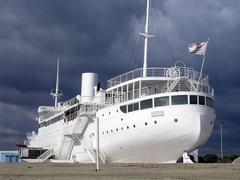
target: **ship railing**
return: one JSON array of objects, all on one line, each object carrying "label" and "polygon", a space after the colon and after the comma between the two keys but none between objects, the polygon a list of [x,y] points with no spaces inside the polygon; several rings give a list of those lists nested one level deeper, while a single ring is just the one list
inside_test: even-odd
[{"label": "ship railing", "polygon": [[149,86],[139,89],[133,90],[135,91],[130,91],[122,93],[117,93],[109,94],[109,97],[106,98],[106,104],[115,104],[120,103],[131,100],[136,99],[142,97],[169,92],[184,92],[188,91],[201,92],[206,93],[213,96],[214,95],[214,91],[212,87],[207,84],[200,84],[191,82],[191,80],[186,80],[186,79],[183,81],[178,81],[172,88],[170,84],[168,88],[166,88],[166,83],[162,83],[157,85]]},{"label": "ship railing", "polygon": [[61,110],[57,110],[55,111],[51,111],[39,117],[39,120],[40,122],[53,116],[61,112]]},{"label": "ship railing", "polygon": [[94,104],[85,104],[83,105],[82,105],[79,111],[79,115],[85,114],[89,114],[96,113],[96,111],[104,107],[104,105]]},{"label": "ship railing", "polygon": [[[164,77],[168,78],[174,76],[185,77],[195,81],[198,81],[199,79],[200,73],[196,71],[192,68],[186,67],[182,67],[176,66],[174,67],[167,68],[157,67],[151,68],[147,68],[147,76],[145,77]],[[124,74],[118,76],[114,78],[107,81],[108,84],[108,88],[110,88],[117,85],[136,78],[143,77],[143,70],[142,68],[138,68],[138,69],[133,70]],[[201,83],[209,84],[208,83],[208,76],[204,74],[202,74],[202,79]]]},{"label": "ship railing", "polygon": [[68,101],[64,102],[60,102],[60,106],[66,107],[67,106],[72,106],[78,103],[79,103],[79,101],[77,97],[75,97],[73,98]]}]

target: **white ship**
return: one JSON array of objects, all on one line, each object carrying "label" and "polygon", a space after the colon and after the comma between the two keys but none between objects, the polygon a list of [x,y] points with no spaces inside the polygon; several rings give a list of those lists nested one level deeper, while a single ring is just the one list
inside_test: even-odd
[{"label": "white ship", "polygon": [[55,106],[41,106],[38,110],[39,115],[37,118],[39,126],[38,131],[28,134],[26,144],[28,148],[45,150],[37,159],[42,162],[50,157],[60,161],[73,161],[81,163],[90,163],[96,161],[96,150],[98,150],[100,158],[102,162],[116,163],[174,163],[185,153],[190,153],[206,142],[211,134],[216,116],[214,108],[214,92],[209,83],[209,77],[188,67],[175,65],[169,68],[155,67],[151,68],[147,67],[147,60],[148,40],[153,36],[148,31],[150,0],[147,0],[145,33],[140,33],[145,39],[143,68],[136,69],[116,77],[107,81],[108,85],[106,91],[98,87],[98,75],[94,73],[82,73],[81,94],[65,102],[58,102],[60,96],[62,95],[59,90],[58,79],[59,63],[57,70],[57,77],[56,90],[51,93],[55,99]]}]

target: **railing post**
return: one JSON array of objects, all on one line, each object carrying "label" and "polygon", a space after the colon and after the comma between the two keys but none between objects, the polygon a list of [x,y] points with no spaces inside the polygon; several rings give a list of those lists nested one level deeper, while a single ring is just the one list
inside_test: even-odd
[{"label": "railing post", "polygon": [[96,145],[97,145],[96,150],[96,171],[99,171],[100,169],[99,154],[99,119],[97,116],[96,121],[96,142],[97,140]]}]

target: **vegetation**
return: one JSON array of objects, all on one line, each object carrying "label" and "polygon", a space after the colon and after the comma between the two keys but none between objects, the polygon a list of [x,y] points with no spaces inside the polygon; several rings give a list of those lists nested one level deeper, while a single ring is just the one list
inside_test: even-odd
[{"label": "vegetation", "polygon": [[240,156],[235,154],[233,155],[224,156],[223,159],[222,159],[216,155],[214,154],[207,154],[203,156],[199,156],[199,158],[198,162],[201,163],[230,163],[234,161],[235,159],[239,157]]}]

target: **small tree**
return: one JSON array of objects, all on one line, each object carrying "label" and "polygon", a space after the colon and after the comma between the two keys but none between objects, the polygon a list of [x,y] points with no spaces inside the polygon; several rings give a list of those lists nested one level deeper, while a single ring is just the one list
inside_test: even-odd
[{"label": "small tree", "polygon": [[216,163],[218,160],[219,159],[217,155],[213,154],[207,154],[203,157],[204,163]]}]

